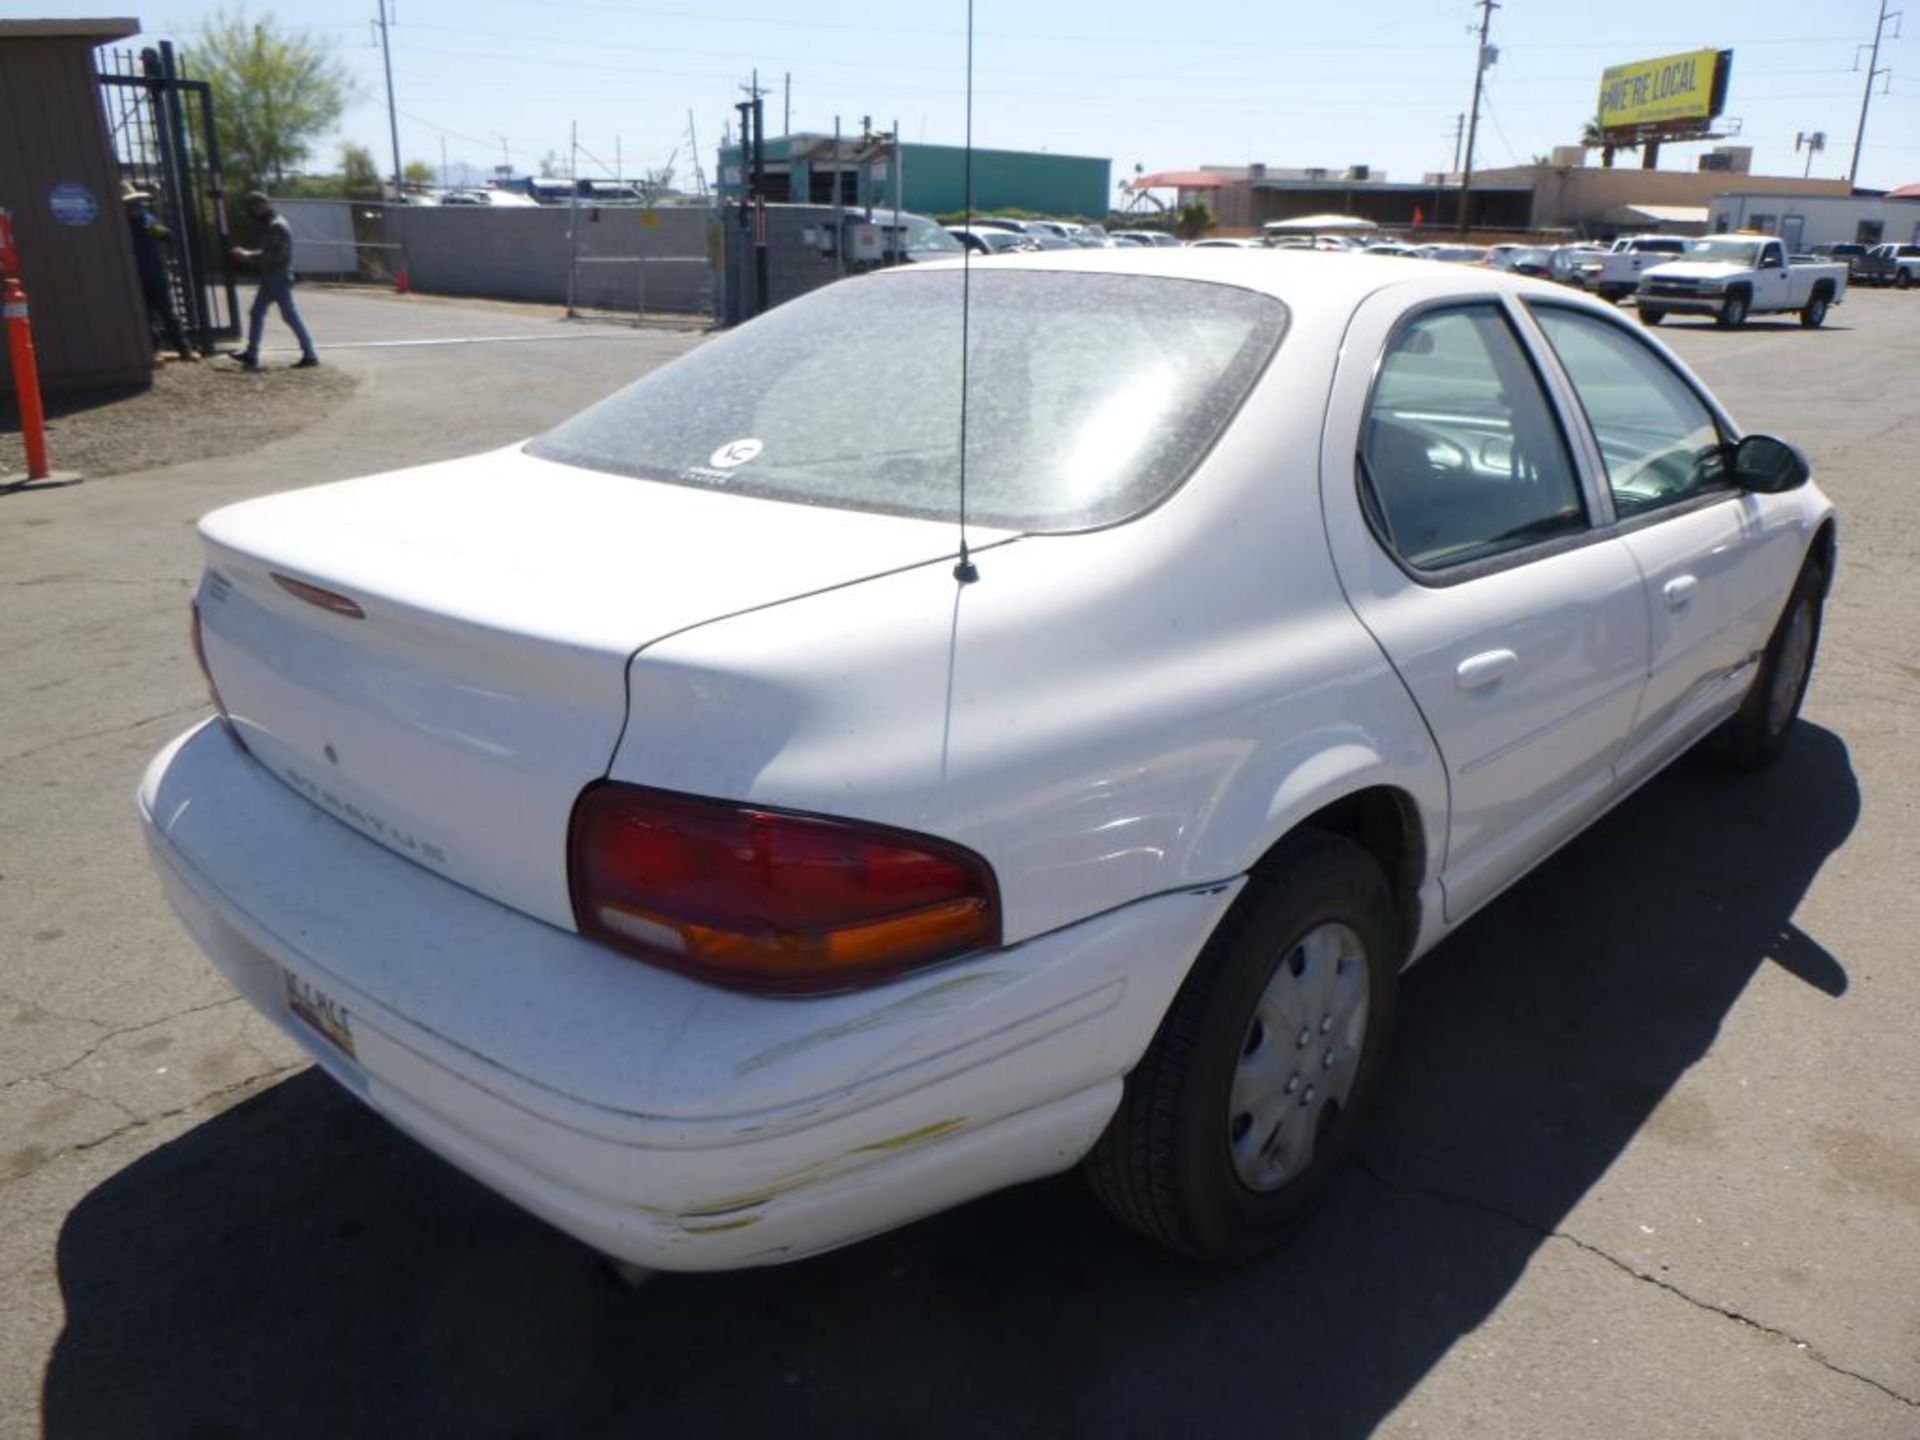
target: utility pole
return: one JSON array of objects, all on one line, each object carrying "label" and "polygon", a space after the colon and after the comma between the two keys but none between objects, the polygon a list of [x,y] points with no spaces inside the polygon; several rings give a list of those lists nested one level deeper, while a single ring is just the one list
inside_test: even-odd
[{"label": "utility pole", "polygon": [[1456,117],[1456,124],[1454,130],[1454,143],[1452,173],[1460,173],[1466,118],[1465,112],[1461,112]]},{"label": "utility pole", "polygon": [[1463,236],[1469,232],[1471,186],[1477,127],[1486,70],[1493,61],[1488,42],[1492,12],[1499,7],[1497,0],[1477,0],[1482,13],[1479,27],[1476,60],[1476,72],[1465,147],[1464,165],[1461,170],[1460,209],[1458,220],[1458,232]]},{"label": "utility pole", "polygon": [[[1856,185],[1861,158],[1874,80],[1879,75],[1891,76],[1891,68],[1882,69],[1877,63],[1885,27],[1889,20],[1898,21],[1903,12],[1889,10],[1892,0],[1882,0],[1876,20],[1876,25],[1863,91],[1863,96],[1853,153],[1848,179],[1850,187]],[[1858,66],[1859,50],[1868,46],[1856,46],[1855,66]],[[1900,32],[1897,23],[1893,34],[1898,38]]]},{"label": "utility pole", "polygon": [[378,0],[379,10],[379,23],[389,117],[393,167],[392,182],[396,195],[400,194],[403,178],[403,174],[398,137],[396,111],[390,49],[388,38],[388,17],[386,0]]},{"label": "utility pole", "polygon": [[783,135],[791,135],[791,72],[785,72],[783,76]]},{"label": "utility pole", "polygon": [[705,199],[708,194],[708,190],[700,155],[695,128],[694,112],[690,107],[687,112],[689,148],[693,158],[698,197]]}]

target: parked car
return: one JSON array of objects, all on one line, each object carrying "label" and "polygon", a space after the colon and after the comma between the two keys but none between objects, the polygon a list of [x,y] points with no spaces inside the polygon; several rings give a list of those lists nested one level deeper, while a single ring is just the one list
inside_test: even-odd
[{"label": "parked car", "polygon": [[1210,237],[1192,242],[1192,248],[1259,249],[1266,248],[1261,241],[1248,238],[1222,237]]},{"label": "parked car", "polygon": [[1552,254],[1548,248],[1516,245],[1503,245],[1490,248],[1488,263],[1494,268],[1535,278],[1548,279],[1556,278],[1553,273]]},{"label": "parked car", "polygon": [[[1696,742],[1757,768],[1791,741],[1835,560],[1833,511],[1790,444],[1739,430],[1697,377],[1610,306],[1493,270],[1384,267],[1360,256],[1274,254],[1257,266],[1186,251],[1151,257],[1011,256],[984,267],[905,266],[818,289],[657,370],[524,446],[230,505],[206,517],[192,635],[219,714],[166,746],[140,784],[138,808],[168,898],[231,984],[355,1096],[463,1170],[598,1250],[644,1266],[697,1270],[791,1261],[1076,1163],[1123,1221],[1189,1255],[1237,1260],[1271,1246],[1337,1168],[1381,1080],[1399,972]],[[962,431],[962,335],[997,363],[974,367]],[[1705,819],[1676,848],[1720,843]]]},{"label": "parked car", "polygon": [[997,229],[1020,235],[1030,242],[1030,249],[1063,250],[1075,247],[1072,241],[1068,240],[1049,225],[1038,221],[996,217],[975,216],[970,223],[976,230]]},{"label": "parked car", "polygon": [[1432,243],[1417,247],[1420,257],[1445,263],[1483,266],[1487,264],[1488,250],[1484,247],[1471,245]]},{"label": "parked car", "polygon": [[1618,238],[1596,260],[1583,263],[1578,272],[1581,287],[1596,293],[1604,300],[1616,303],[1635,293],[1641,274],[1646,268],[1676,259],[1685,254],[1689,242],[1683,237],[1654,234]]},{"label": "parked car", "polygon": [[1181,244],[1178,238],[1165,231],[1135,229],[1111,232],[1114,238],[1130,240],[1137,244],[1158,248],[1180,248]]},{"label": "parked car", "polygon": [[1855,277],[1863,284],[1908,289],[1920,280],[1920,244],[1887,243],[1875,246],[1855,262]]},{"label": "parked car", "polygon": [[1598,246],[1575,243],[1555,247],[1550,251],[1549,265],[1552,280],[1578,288],[1586,288],[1585,267],[1600,265],[1606,252]]},{"label": "parked car", "polygon": [[1395,242],[1381,242],[1366,246],[1361,253],[1373,256],[1407,258],[1422,258],[1417,247]]},{"label": "parked car", "polygon": [[946,233],[977,254],[990,255],[1021,251],[1038,251],[1039,245],[1024,235],[1009,231],[985,227],[970,229],[963,226],[947,226]]},{"label": "parked car", "polygon": [[1671,314],[1706,314],[1724,328],[1739,328],[1751,314],[1797,312],[1804,328],[1819,328],[1832,306],[1843,303],[1849,271],[1844,263],[1792,263],[1782,241],[1769,236],[1716,235],[1691,241],[1683,259],[1646,269],[1641,276],[1635,304],[1642,322],[1652,327]]},{"label": "parked car", "polygon": [[1818,243],[1809,247],[1806,253],[1810,259],[1825,262],[1837,261],[1848,265],[1850,279],[1856,282],[1861,281],[1860,266],[1869,251],[1868,244],[1857,242]]}]

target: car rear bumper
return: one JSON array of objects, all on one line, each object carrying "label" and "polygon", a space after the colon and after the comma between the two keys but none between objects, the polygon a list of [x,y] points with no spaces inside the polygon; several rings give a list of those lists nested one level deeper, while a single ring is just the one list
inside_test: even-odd
[{"label": "car rear bumper", "polygon": [[[642,965],[472,893],[370,842],[292,792],[209,721],[156,756],[139,792],[146,834],[169,899],[190,932],[234,986],[348,1090],[457,1167],[598,1250],[649,1268],[702,1270],[770,1263],[827,1250],[1013,1183],[1070,1168],[1097,1139],[1189,964],[1239,889],[1239,882],[1150,898],[1023,944],[855,994],[800,1001],[730,994]],[[292,988],[339,1006],[351,1037],[351,1055],[289,1007]]]}]

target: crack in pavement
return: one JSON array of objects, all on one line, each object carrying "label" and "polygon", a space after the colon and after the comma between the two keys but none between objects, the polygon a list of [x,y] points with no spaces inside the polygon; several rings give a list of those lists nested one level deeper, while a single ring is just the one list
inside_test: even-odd
[{"label": "crack in pavement", "polygon": [[210,702],[202,700],[128,722],[98,730],[65,735],[41,745],[0,757],[0,766],[26,759],[69,744],[133,731],[158,721],[210,709]]},{"label": "crack in pavement", "polygon": [[0,1194],[37,1175],[58,1159],[92,1150],[131,1132],[212,1104],[251,1087],[263,1088],[268,1084],[307,1067],[311,1062],[301,1060],[235,1081],[188,1102],[145,1118],[136,1118],[98,1137],[57,1148],[49,1152],[31,1168],[0,1182]]},{"label": "crack in pavement", "polygon": [[[229,995],[224,998],[182,1010],[152,1020],[108,1030],[78,1056],[44,1071],[19,1077],[1,1087],[1,1091],[33,1080],[55,1086],[58,1077],[64,1075],[93,1057],[116,1039],[148,1030],[185,1018],[223,1007],[244,1003],[239,995]],[[101,1022],[90,1021],[85,1023],[97,1025]]]},{"label": "crack in pavement", "polygon": [[1791,1345],[1829,1372],[1866,1385],[1910,1409],[1920,1410],[1920,1400],[1906,1395],[1875,1378],[1835,1362],[1817,1347],[1784,1329],[1756,1319],[1736,1309],[1700,1299],[1662,1277],[1636,1269],[1599,1246],[1563,1230],[1546,1227],[1479,1197],[1389,1179],[1366,1160],[1359,1160],[1355,1168],[1389,1192],[1472,1210],[1523,1230],[1542,1239],[1563,1241],[1601,1260],[1630,1277],[1653,1286],[1706,1313],[1710,1313]]}]

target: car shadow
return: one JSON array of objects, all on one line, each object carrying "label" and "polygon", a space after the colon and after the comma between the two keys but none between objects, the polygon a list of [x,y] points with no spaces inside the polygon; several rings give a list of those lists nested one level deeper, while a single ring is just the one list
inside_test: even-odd
[{"label": "car shadow", "polygon": [[43,1383],[47,1436],[711,1434],[850,1434],[1269,1433],[1364,1435],[1501,1302],[1538,1248],[1706,1052],[1752,976],[1771,961],[1836,1001],[1848,990],[1842,965],[1791,924],[1798,901],[1855,824],[1860,800],[1844,742],[1806,724],[1778,766],[1751,779],[1688,762],[1670,770],[1452,938],[1408,976],[1383,1111],[1356,1166],[1283,1250],[1242,1271],[1186,1264],[1111,1224],[1072,1175],[1014,1190],[838,1253],[777,1269],[617,1284],[592,1256],[433,1158],[308,1070],[147,1154],[85,1196],[63,1225],[56,1258],[67,1318]]}]

